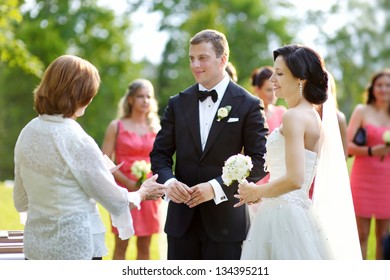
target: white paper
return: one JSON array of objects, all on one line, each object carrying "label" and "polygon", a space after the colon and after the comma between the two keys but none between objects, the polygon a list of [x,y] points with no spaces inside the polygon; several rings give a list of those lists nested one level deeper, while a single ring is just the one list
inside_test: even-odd
[{"label": "white paper", "polygon": [[123,162],[117,165],[116,166],[109,157],[105,154],[104,155],[105,163],[107,167],[110,171],[112,173],[119,169],[123,164]]}]

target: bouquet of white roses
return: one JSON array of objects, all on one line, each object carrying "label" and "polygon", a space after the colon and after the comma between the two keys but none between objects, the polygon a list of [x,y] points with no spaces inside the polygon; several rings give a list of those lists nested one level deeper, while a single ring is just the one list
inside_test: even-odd
[{"label": "bouquet of white roses", "polygon": [[150,173],[151,169],[151,164],[147,162],[144,160],[136,160],[131,167],[131,173],[138,179],[136,185],[139,186],[147,179],[147,175]]},{"label": "bouquet of white roses", "polygon": [[249,175],[253,167],[253,165],[250,157],[242,154],[238,154],[230,157],[226,160],[225,164],[222,169],[222,179],[225,185],[229,186],[235,181],[239,181],[237,182],[242,183],[245,178]]}]

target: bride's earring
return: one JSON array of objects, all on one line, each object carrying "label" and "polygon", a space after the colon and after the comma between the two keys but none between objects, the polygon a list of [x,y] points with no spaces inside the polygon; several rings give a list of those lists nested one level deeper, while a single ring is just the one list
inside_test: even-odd
[{"label": "bride's earring", "polygon": [[303,88],[302,82],[300,79],[299,84],[299,92],[300,98],[302,98]]}]

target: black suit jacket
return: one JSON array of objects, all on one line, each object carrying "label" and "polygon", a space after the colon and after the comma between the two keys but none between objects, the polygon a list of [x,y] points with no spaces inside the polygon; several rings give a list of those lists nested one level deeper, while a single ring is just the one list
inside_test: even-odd
[{"label": "black suit jacket", "polygon": [[[265,120],[262,101],[235,83],[230,81],[219,107],[232,106],[231,110],[228,116],[220,121],[215,117],[211,127],[204,152],[201,147],[199,116],[199,106],[197,96],[198,84],[194,85],[175,96],[171,97],[161,120],[162,128],[157,135],[152,152],[150,154],[153,173],[159,175],[158,180],[161,184],[173,177],[189,186],[215,179],[221,184],[228,200],[217,205],[211,200],[191,209],[186,205],[169,202],[165,230],[167,234],[176,237],[182,237],[188,229],[196,208],[200,211],[201,219],[205,229],[210,238],[217,242],[235,242],[244,240],[250,225],[247,205],[236,208],[232,207],[238,200],[232,196],[237,192],[237,183],[230,186],[224,185],[221,178],[224,162],[231,156],[242,152],[252,158],[253,168],[247,180],[255,182],[265,176],[264,163],[265,146],[268,129]],[[173,174],[173,157],[176,152],[176,160]],[[239,121],[227,122],[235,118]]]}]

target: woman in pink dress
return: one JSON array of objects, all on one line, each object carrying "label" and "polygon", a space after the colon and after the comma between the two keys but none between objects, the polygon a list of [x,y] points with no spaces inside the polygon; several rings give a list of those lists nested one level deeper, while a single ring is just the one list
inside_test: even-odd
[{"label": "woman in pink dress", "polygon": [[[281,125],[284,112],[287,110],[286,107],[280,105],[276,105],[277,98],[274,93],[273,85],[269,80],[272,75],[274,71],[273,67],[269,66],[265,66],[263,67],[254,69],[251,75],[252,92],[261,99],[263,100],[266,119],[269,129],[269,133],[270,133]],[[251,216],[255,213],[258,207],[258,204],[251,204],[249,208]],[[263,184],[268,182],[269,178],[269,173],[264,178],[257,182],[257,184]]]},{"label": "woman in pink dress", "polygon": [[[126,93],[122,98],[119,104],[119,108],[117,118],[111,122],[107,128],[102,147],[102,151],[118,164],[123,163],[122,167],[114,174],[117,183],[131,192],[138,190],[139,186],[137,183],[138,178],[132,174],[131,169],[134,162],[138,160],[144,160],[150,164],[149,154],[152,149],[157,132],[160,128],[160,122],[157,112],[157,104],[154,94],[154,90],[150,81],[143,79],[137,79],[130,84]],[[161,200],[156,201],[145,201],[141,203],[141,210],[135,209],[131,210],[131,214],[134,222],[135,234],[137,237],[137,259],[150,259],[150,245],[152,235],[159,232],[160,226],[158,208]],[[125,259],[126,252],[128,245],[128,240],[122,240],[118,237],[117,230],[114,226],[112,230],[115,235],[115,247],[113,259]],[[147,175],[150,177],[151,173]]]},{"label": "woman in pink dress", "polygon": [[[251,75],[252,92],[261,99],[263,100],[265,109],[266,120],[269,127],[270,134],[273,130],[281,125],[284,112],[286,111],[286,107],[279,105],[275,105],[277,99],[274,92],[273,84],[269,80],[273,73],[273,68],[270,66],[265,66],[254,70]],[[264,183],[268,181],[268,175],[260,181]]]},{"label": "woman in pink dress", "polygon": [[[385,131],[390,131],[390,68],[379,72],[374,75],[367,90],[367,100],[366,104],[360,104],[355,107],[348,126],[348,150],[349,154],[355,156],[350,177],[353,198],[362,253],[364,260],[367,256],[367,243],[370,230],[371,219],[375,219],[376,223],[375,233],[376,237],[376,259],[383,259],[382,242],[389,232],[390,220],[390,145],[386,145],[383,139],[383,135]],[[367,139],[366,144],[362,146],[356,145],[353,141],[354,136],[359,127],[366,128]]]}]

